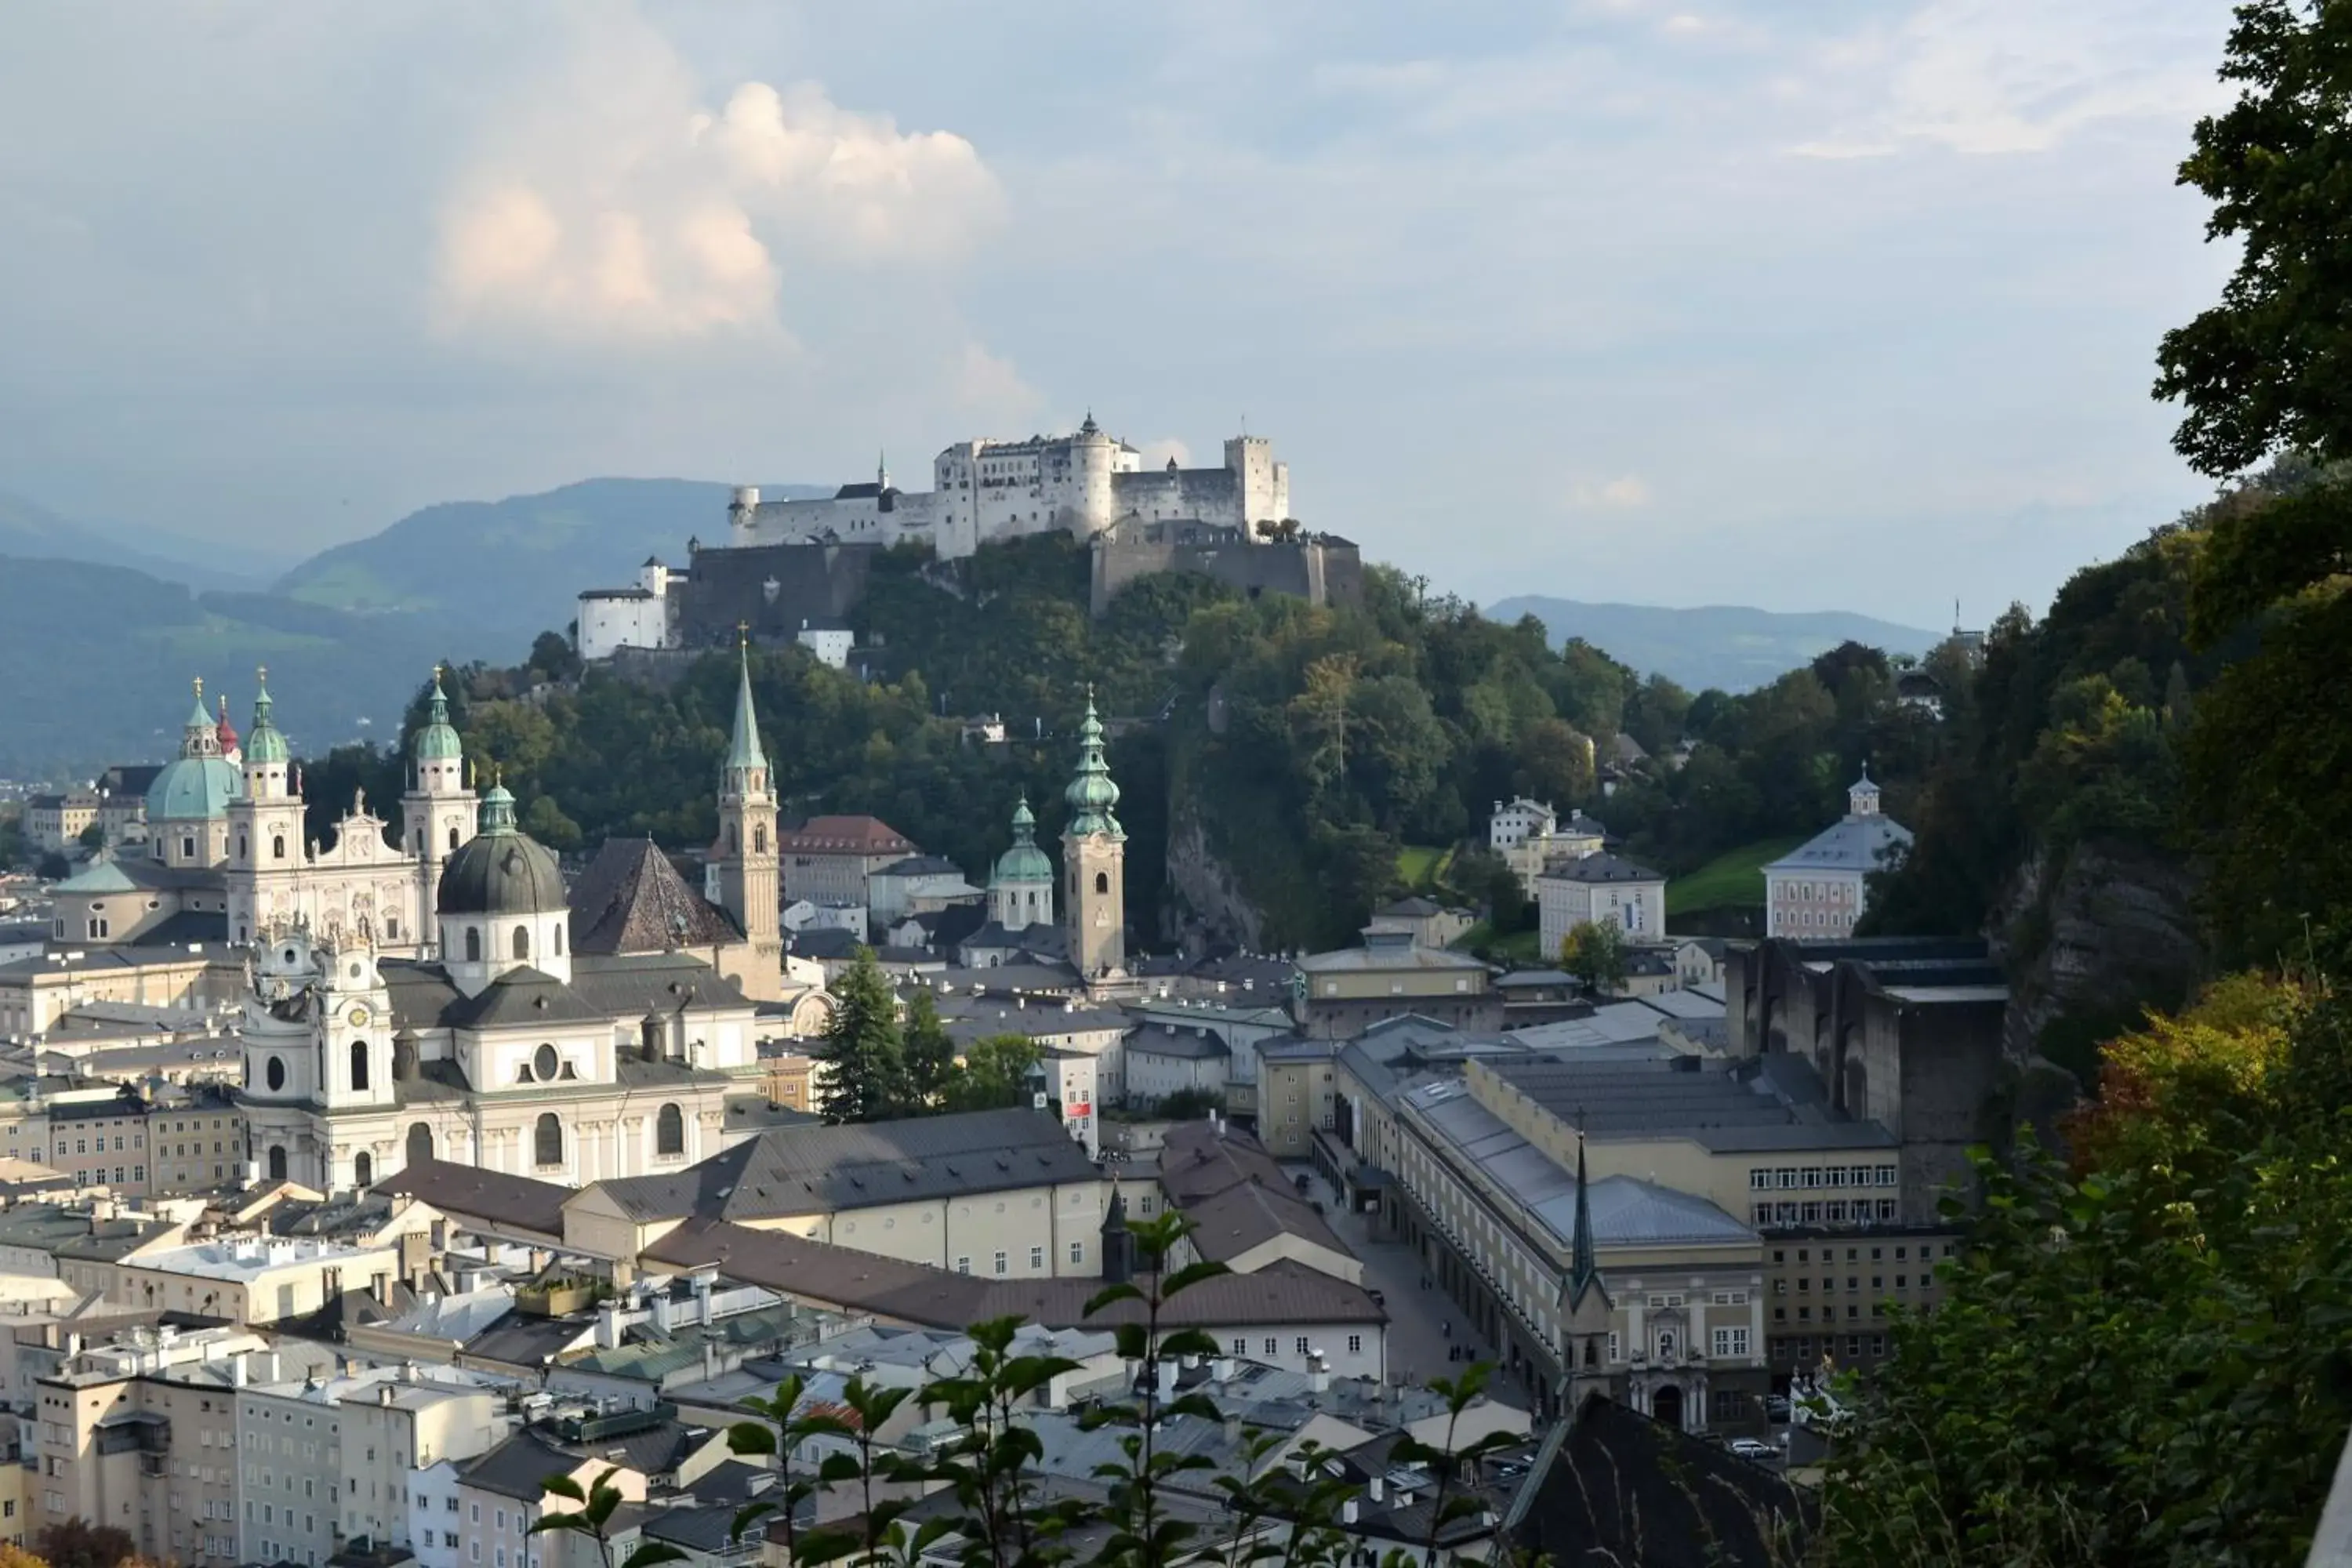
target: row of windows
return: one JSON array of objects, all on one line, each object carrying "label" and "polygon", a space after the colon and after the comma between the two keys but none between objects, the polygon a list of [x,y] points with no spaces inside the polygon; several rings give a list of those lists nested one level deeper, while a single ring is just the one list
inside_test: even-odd
[{"label": "row of windows", "polygon": [[[1835,1355],[1840,1338],[1832,1334],[1816,1338],[1810,1336],[1779,1337],[1771,1342],[1773,1361],[1804,1365],[1815,1362],[1817,1346],[1820,1355]],[[1861,1360],[1867,1347],[1867,1354],[1876,1359],[1886,1354],[1886,1338],[1882,1332],[1866,1335],[1850,1334],[1843,1337],[1843,1356],[1849,1361]]]},{"label": "row of windows", "polygon": [[1788,1167],[1757,1167],[1750,1170],[1750,1191],[1804,1188],[1889,1187],[1897,1186],[1897,1166],[1891,1164],[1866,1166]]},{"label": "row of windows", "polygon": [[[1261,1343],[1265,1357],[1272,1358],[1279,1355],[1279,1341],[1277,1336],[1265,1336]],[[1346,1346],[1349,1355],[1362,1354],[1362,1337],[1359,1332],[1346,1335]],[[1310,1337],[1302,1335],[1294,1340],[1294,1354],[1303,1357],[1309,1353],[1312,1348]],[[1244,1336],[1234,1336],[1231,1342],[1233,1354],[1237,1357],[1247,1356],[1248,1340]]]},{"label": "row of windows", "polygon": [[1897,1217],[1897,1203],[1893,1199],[1869,1200],[1858,1199],[1797,1202],[1759,1203],[1751,1205],[1751,1222],[1760,1226],[1773,1226],[1865,1224],[1873,1221],[1892,1222]]},{"label": "row of windows", "polygon": [[[74,1154],[86,1154],[92,1152],[88,1148],[88,1139],[75,1139],[73,1148]],[[131,1138],[131,1147],[135,1150],[143,1150],[143,1135],[132,1134]],[[56,1155],[59,1158],[67,1157],[67,1144],[61,1138],[56,1146]],[[103,1135],[97,1139],[97,1152],[102,1154],[107,1152],[107,1140]],[[119,1152],[125,1148],[124,1137],[118,1135],[113,1139],[113,1149]]]},{"label": "row of windows", "polygon": [[[1932,1263],[1937,1256],[1935,1243],[1922,1242],[1917,1245],[1919,1262]],[[1893,1244],[1892,1252],[1895,1261],[1907,1261],[1911,1244]],[[1824,1245],[1819,1248],[1822,1263],[1835,1263],[1837,1247]],[[1874,1244],[1869,1247],[1869,1259],[1874,1262],[1883,1260],[1886,1250],[1885,1244]],[[1843,1249],[1845,1262],[1860,1261],[1860,1247],[1847,1244]],[[1812,1247],[1796,1247],[1796,1261],[1801,1264],[1812,1262]],[[1788,1262],[1788,1247],[1775,1247],[1771,1261],[1778,1267]],[[1945,1258],[1957,1257],[1958,1248],[1957,1243],[1945,1243],[1942,1254]]]},{"label": "row of windows", "polygon": [[[1834,1293],[1839,1287],[1835,1276],[1823,1276],[1821,1282],[1823,1294]],[[1812,1281],[1811,1277],[1800,1277],[1795,1280],[1796,1293],[1806,1294],[1811,1292]],[[1848,1276],[1843,1288],[1850,1293],[1861,1290],[1860,1276]],[[1910,1277],[1906,1274],[1893,1275],[1895,1289],[1907,1289]],[[1785,1279],[1775,1279],[1772,1283],[1772,1294],[1779,1295],[1786,1293],[1784,1288],[1788,1282]],[[1871,1289],[1875,1291],[1885,1289],[1885,1276],[1874,1274],[1871,1278]],[[1927,1288],[1933,1284],[1930,1276],[1923,1273],[1920,1277],[1921,1287]]]}]

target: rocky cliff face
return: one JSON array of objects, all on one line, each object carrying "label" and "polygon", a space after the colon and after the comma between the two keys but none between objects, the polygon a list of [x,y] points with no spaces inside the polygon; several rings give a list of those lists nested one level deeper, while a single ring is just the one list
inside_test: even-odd
[{"label": "rocky cliff face", "polygon": [[1169,935],[1211,946],[1228,945],[1253,952],[1262,951],[1263,915],[1244,892],[1237,879],[1213,849],[1197,809],[1180,805],[1171,817],[1167,851],[1167,875],[1174,908],[1171,913],[1179,927]]},{"label": "rocky cliff face", "polygon": [[2021,865],[1990,926],[1993,952],[2011,976],[2011,999],[2005,1026],[2005,1047],[2021,1062],[2039,1053],[2088,1079],[2097,1037],[2128,1025],[2143,1007],[2177,1005],[2204,978],[2193,906],[2198,883],[2192,870],[2175,856],[2135,843],[2105,841],[2081,844],[2058,856],[2039,852]]}]

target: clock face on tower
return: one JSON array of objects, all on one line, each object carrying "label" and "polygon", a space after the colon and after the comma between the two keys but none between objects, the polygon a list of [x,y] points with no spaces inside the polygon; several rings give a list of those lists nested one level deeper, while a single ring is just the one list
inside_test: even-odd
[{"label": "clock face on tower", "polygon": [[371,1020],[372,1013],[368,1006],[363,1004],[355,1004],[345,1013],[345,1020],[352,1027],[365,1027]]}]

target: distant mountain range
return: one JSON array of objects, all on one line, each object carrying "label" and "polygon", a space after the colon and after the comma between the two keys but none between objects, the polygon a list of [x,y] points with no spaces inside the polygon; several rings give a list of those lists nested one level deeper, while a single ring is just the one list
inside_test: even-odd
[{"label": "distant mountain range", "polygon": [[[330,548],[285,574],[273,591],[296,600],[364,615],[402,613],[437,616],[488,635],[496,645],[482,657],[513,657],[540,631],[566,629],[576,614],[576,595],[589,587],[627,585],[649,554],[683,568],[690,538],[723,544],[732,486],[680,479],[597,479],[493,502],[464,501],[436,504],[410,514],[373,536]],[[832,487],[761,486],[763,497],[781,499],[832,495]]]},{"label": "distant mountain range", "polygon": [[[106,763],[164,757],[176,743],[193,675],[228,693],[239,726],[247,721],[255,665],[268,663],[281,721],[299,743],[316,752],[354,737],[383,739],[435,659],[516,661],[538,632],[569,626],[581,589],[626,584],[648,554],[683,566],[689,538],[723,539],[730,486],[693,480],[597,479],[541,494],[427,506],[371,537],[327,549],[269,583],[259,552],[186,539],[163,528],[71,520],[22,498],[0,491],[0,669],[13,672],[7,724],[0,726],[0,778],[86,777]],[[1937,635],[1851,614],[1782,615],[1736,607],[1675,610],[1520,596],[1490,607],[1498,619],[1536,614],[1556,641],[1580,636],[1639,669],[1662,671],[1690,688],[1750,689],[1851,637],[1894,651],[1925,652]],[[826,496],[831,487],[762,486],[771,497]]]},{"label": "distant mountain range", "polygon": [[1578,637],[1638,670],[1664,674],[1694,692],[1712,687],[1727,691],[1752,690],[1849,639],[1889,652],[1922,655],[1945,639],[1946,635],[1846,612],[1780,613],[1738,606],[1670,608],[1524,595],[1499,600],[1484,612],[1491,618],[1510,623],[1531,615],[1543,624],[1555,646]]}]

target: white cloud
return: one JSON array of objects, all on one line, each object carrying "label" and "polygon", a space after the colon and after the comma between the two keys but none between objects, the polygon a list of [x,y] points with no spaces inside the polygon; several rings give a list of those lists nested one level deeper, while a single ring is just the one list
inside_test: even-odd
[{"label": "white cloud", "polygon": [[439,211],[433,297],[436,324],[446,334],[487,331],[570,341],[694,337],[729,330],[788,341],[782,317],[786,275],[854,263],[894,262],[921,270],[954,261],[997,218],[998,186],[969,140],[948,132],[900,132],[890,118],[843,110],[816,83],[742,83],[716,114],[702,107],[694,77],[667,40],[629,11],[589,13],[562,66],[519,88],[513,108],[472,149]]},{"label": "white cloud", "polygon": [[1171,437],[1143,442],[1140,447],[1142,466],[1146,471],[1161,469],[1172,458],[1180,468],[1194,467],[1191,447],[1184,441]]},{"label": "white cloud", "polygon": [[1570,505],[1575,510],[1635,510],[1648,506],[1653,498],[1649,484],[1638,475],[1628,474],[1601,481],[1582,480],[1576,483],[1570,491]]},{"label": "white cloud", "polygon": [[1835,115],[1833,129],[1791,146],[1799,155],[1830,158],[1885,155],[1909,145],[1929,145],[1969,154],[2042,153],[2101,122],[2151,118],[2179,121],[2221,98],[2210,62],[2219,57],[2220,26],[2137,0],[2077,0],[2062,7],[2041,0],[1929,0],[1900,25],[1839,39],[1822,51],[1814,89]]}]

